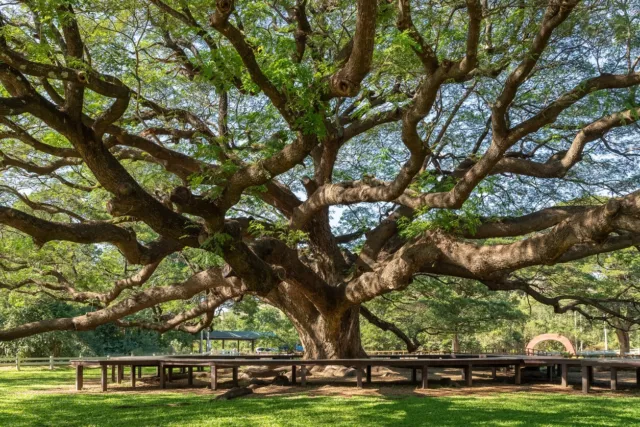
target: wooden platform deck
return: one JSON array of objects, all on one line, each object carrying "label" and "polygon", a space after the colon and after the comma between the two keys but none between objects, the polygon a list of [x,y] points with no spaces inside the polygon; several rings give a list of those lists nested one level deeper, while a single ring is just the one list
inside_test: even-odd
[{"label": "wooden platform deck", "polygon": [[636,374],[636,383],[640,388],[640,361],[619,359],[576,359],[542,356],[512,356],[506,357],[495,355],[469,356],[445,355],[441,357],[427,356],[394,356],[356,359],[302,359],[292,355],[211,356],[194,355],[175,357],[160,356],[150,357],[120,357],[88,361],[74,360],[72,362],[76,369],[76,390],[83,390],[84,367],[100,367],[102,391],[107,391],[108,383],[108,368],[111,367],[111,381],[119,383],[123,380],[125,367],[130,367],[131,371],[130,379],[132,388],[136,386],[136,379],[141,377],[142,367],[156,367],[161,387],[166,388],[167,381],[171,381],[174,367],[180,369],[188,373],[188,384],[193,386],[193,370],[209,369],[211,373],[211,390],[218,390],[218,369],[231,369],[234,387],[238,385],[238,368],[255,366],[280,367],[291,367],[291,382],[296,385],[299,374],[302,387],[306,384],[306,373],[309,368],[315,366],[340,366],[356,368],[357,387],[363,387],[363,374],[367,383],[371,383],[371,367],[407,368],[412,370],[412,381],[417,382],[417,371],[421,372],[421,388],[428,388],[428,368],[457,368],[462,369],[466,387],[472,385],[474,369],[491,369],[493,379],[496,379],[496,368],[513,368],[515,384],[521,384],[523,367],[546,367],[548,380],[553,381],[555,375],[560,375],[562,386],[568,386],[568,369],[578,367],[582,370],[582,392],[588,393],[593,382],[594,369],[609,370],[611,374],[611,390],[618,390],[617,374],[619,370],[633,370]]}]

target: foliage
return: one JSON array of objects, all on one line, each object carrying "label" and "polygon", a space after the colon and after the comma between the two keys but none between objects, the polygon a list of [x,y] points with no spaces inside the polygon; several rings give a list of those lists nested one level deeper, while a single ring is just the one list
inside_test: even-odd
[{"label": "foliage", "polygon": [[[447,348],[449,339],[467,346],[518,345],[540,328],[571,331],[572,310],[593,334],[582,338],[594,346],[600,323],[632,335],[640,322],[637,247],[640,216],[640,160],[636,151],[640,75],[639,0],[513,2],[508,0],[454,2],[322,0],[191,1],[175,0],[40,0],[5,2],[0,13],[0,334],[8,339],[50,331],[54,333],[0,345],[1,351],[34,354],[140,352],[189,347],[189,334],[210,327],[275,331],[285,345],[297,344],[296,332],[316,332],[319,350],[347,352],[341,321],[364,305],[430,348]],[[377,348],[398,347],[398,340],[364,326],[364,344]],[[96,329],[71,335],[57,330]]]}]

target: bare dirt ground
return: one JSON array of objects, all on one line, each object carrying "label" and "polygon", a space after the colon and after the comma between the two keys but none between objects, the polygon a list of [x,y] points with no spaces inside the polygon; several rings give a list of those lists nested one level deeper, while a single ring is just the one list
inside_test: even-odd
[{"label": "bare dirt ground", "polygon": [[[513,372],[498,369],[497,380],[492,380],[490,370],[473,372],[473,387],[465,387],[460,369],[429,369],[429,388],[425,390],[421,389],[419,384],[411,383],[411,369],[400,369],[374,368],[372,372],[372,384],[367,384],[361,389],[356,387],[355,376],[336,376],[320,372],[314,372],[307,376],[307,384],[303,389],[299,384],[282,386],[270,385],[257,388],[248,398],[289,395],[322,396],[376,396],[393,397],[416,396],[480,396],[498,393],[526,392],[547,393],[581,394],[581,377],[579,371],[569,371],[569,387],[561,387],[559,378],[555,378],[552,384],[547,381],[544,372],[526,372],[523,376],[523,385],[514,385]],[[109,383],[108,387],[111,392],[126,393],[182,393],[187,392],[214,396],[231,388],[231,370],[219,370],[219,390],[213,393],[209,390],[209,372],[194,372],[194,386],[188,386],[186,376],[176,372],[172,381],[167,384],[167,389],[160,389],[158,377],[148,375],[138,380],[136,389],[130,387],[129,372],[125,372],[125,376],[121,384]],[[635,383],[635,373],[630,371],[618,371],[618,392],[612,392],[609,388],[609,371],[595,372],[591,393],[618,396],[640,395],[640,389]],[[98,370],[86,370],[85,375],[84,390],[79,393],[101,393]],[[78,393],[72,383],[68,386],[41,390],[38,393]],[[245,385],[249,382],[241,376],[240,385]],[[289,378],[291,371],[284,371]],[[442,383],[442,378],[451,379]],[[420,370],[417,377],[420,381]]]}]

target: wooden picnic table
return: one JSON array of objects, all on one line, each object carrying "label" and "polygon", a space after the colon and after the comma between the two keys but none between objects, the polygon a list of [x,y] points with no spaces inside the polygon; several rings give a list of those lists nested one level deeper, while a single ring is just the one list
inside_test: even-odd
[{"label": "wooden picnic table", "polygon": [[[427,388],[428,372],[429,367],[442,367],[459,368],[463,370],[466,385],[472,386],[472,368],[490,368],[513,366],[515,370],[515,381],[520,384],[522,359],[510,357],[450,358],[427,359],[422,357],[388,358],[334,359],[316,359],[312,360],[280,357],[230,357],[224,358],[214,357],[122,357],[90,361],[75,360],[71,362],[76,366],[76,386],[79,391],[83,388],[83,366],[99,366],[102,371],[101,382],[103,391],[107,391],[108,366],[112,366],[112,381],[120,383],[122,379],[124,366],[131,366],[131,386],[135,387],[135,367],[157,367],[160,379],[161,387],[165,388],[167,379],[171,380],[171,369],[176,368],[188,368],[188,384],[193,384],[193,367],[209,367],[211,371],[211,388],[217,390],[218,369],[231,368],[233,373],[233,383],[237,385],[238,373],[239,368],[245,366],[267,366],[271,367],[292,366],[292,382],[295,383],[299,369],[302,386],[306,384],[306,369],[311,366],[326,366],[335,365],[355,367],[358,387],[362,387],[362,375],[365,370],[367,383],[371,383],[371,370],[373,366],[382,366],[412,369],[412,380],[417,381],[417,371],[422,370],[422,387]],[[114,379],[114,368],[117,368],[117,375]]]},{"label": "wooden picnic table", "polygon": [[485,355],[473,357],[426,357],[418,356],[362,358],[352,359],[302,359],[294,355],[282,355],[210,356],[194,355],[192,356],[142,356],[120,357],[87,361],[73,359],[72,363],[76,368],[76,388],[80,391],[83,387],[83,371],[86,366],[101,367],[101,383],[103,392],[107,390],[108,369],[111,365],[112,381],[120,383],[124,375],[124,366],[131,366],[131,386],[136,387],[136,367],[140,379],[142,367],[156,367],[161,387],[165,389],[167,380],[171,381],[173,368],[186,369],[189,386],[193,384],[193,368],[201,369],[209,367],[211,374],[211,388],[215,391],[218,387],[218,369],[231,369],[234,387],[238,385],[239,367],[254,366],[280,367],[291,366],[291,382],[296,384],[298,373],[302,387],[306,384],[306,373],[308,368],[315,366],[330,366],[335,365],[355,368],[357,387],[363,387],[363,371],[367,383],[371,383],[371,367],[407,368],[412,370],[412,381],[417,383],[417,372],[421,371],[423,389],[428,387],[428,368],[455,368],[462,369],[466,387],[472,385],[473,369],[491,368],[493,379],[496,379],[496,369],[514,367],[514,384],[522,384],[522,369],[528,367],[547,367],[548,381],[553,381],[556,369],[560,370],[561,382],[562,386],[568,386],[568,368],[577,367],[581,368],[583,392],[588,393],[593,382],[593,372],[594,368],[611,370],[611,389],[616,390],[618,386],[617,376],[618,370],[636,370],[636,382],[640,387],[640,361],[616,359],[576,359],[547,356],[510,356],[506,357]]}]

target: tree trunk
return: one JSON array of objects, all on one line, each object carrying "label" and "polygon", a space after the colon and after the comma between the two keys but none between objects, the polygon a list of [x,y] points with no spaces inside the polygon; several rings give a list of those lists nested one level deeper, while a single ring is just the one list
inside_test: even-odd
[{"label": "tree trunk", "polygon": [[460,346],[458,333],[455,333],[452,342],[452,352],[455,353],[459,353],[460,349]]},{"label": "tree trunk", "polygon": [[359,315],[359,307],[354,307],[349,309],[341,315],[337,314],[328,318],[323,316],[318,316],[314,322],[306,324],[297,323],[296,326],[304,351],[305,358],[314,359],[352,358],[365,357],[366,355],[361,345]]},{"label": "tree trunk", "polygon": [[620,349],[620,354],[621,356],[626,354],[629,353],[630,349],[630,336],[628,331],[621,329],[615,329],[616,335],[619,343]]},{"label": "tree trunk", "polygon": [[276,295],[271,294],[266,298],[268,302],[283,311],[288,318],[292,321],[299,335],[301,343],[304,349],[304,357],[308,359],[330,359],[367,357],[361,343],[359,306],[341,307],[327,313],[320,313],[312,303],[293,289],[281,289]]}]

